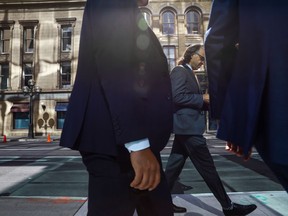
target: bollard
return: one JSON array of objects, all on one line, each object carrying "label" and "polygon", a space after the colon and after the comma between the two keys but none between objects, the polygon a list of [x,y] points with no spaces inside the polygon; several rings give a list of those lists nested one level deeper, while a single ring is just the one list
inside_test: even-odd
[{"label": "bollard", "polygon": [[5,134],[3,137],[3,143],[6,143],[7,142],[7,138]]},{"label": "bollard", "polygon": [[51,137],[49,133],[47,137],[47,142],[51,142]]}]

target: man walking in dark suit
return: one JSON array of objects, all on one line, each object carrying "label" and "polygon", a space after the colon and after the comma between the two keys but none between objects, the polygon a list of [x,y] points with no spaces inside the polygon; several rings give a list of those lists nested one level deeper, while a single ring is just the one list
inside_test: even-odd
[{"label": "man walking in dark suit", "polygon": [[172,128],[172,109],[171,86],[166,57],[158,40],[146,23],[137,5],[146,5],[149,0],[87,0],[83,18],[77,74],[74,87],[72,92],[61,138],[60,145],[80,151],[85,165],[89,173],[88,216],[132,216],[136,208],[138,216],[173,216],[172,201],[165,178],[161,163],[160,152],[168,142]]},{"label": "man walking in dark suit", "polygon": [[[231,201],[226,192],[216,169],[211,155],[208,149],[205,138],[203,134],[205,130],[205,116],[203,110],[207,110],[209,103],[209,94],[202,94],[202,92],[197,77],[193,71],[198,69],[203,65],[205,58],[204,47],[201,45],[195,45],[187,48],[182,58],[170,74],[172,86],[172,92],[175,112],[173,119],[174,120],[173,129],[175,136],[171,152],[166,167],[165,172],[170,190],[172,190],[174,184],[181,172],[187,158],[189,157],[197,170],[203,178],[206,183],[223,208],[223,212],[226,216],[237,215],[247,215],[256,209],[256,205],[242,205],[234,203]],[[174,206],[174,212],[186,212],[185,208]]]},{"label": "man walking in dark suit", "polygon": [[251,148],[255,146],[258,153],[278,178],[284,189],[288,192],[288,111],[288,66],[287,62],[288,54],[288,31],[287,27],[288,21],[288,0],[264,0],[215,0],[213,4],[208,29],[206,34],[205,47],[207,58],[207,70],[209,81],[209,92],[211,96],[211,114],[213,118],[220,120],[219,128],[217,132],[217,137],[230,143],[232,151],[239,155],[243,155],[246,159],[250,157]]}]

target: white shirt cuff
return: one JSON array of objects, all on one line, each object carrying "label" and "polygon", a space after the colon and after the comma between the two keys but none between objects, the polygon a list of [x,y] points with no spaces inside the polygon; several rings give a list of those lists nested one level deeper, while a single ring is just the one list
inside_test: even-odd
[{"label": "white shirt cuff", "polygon": [[144,138],[146,139],[143,139],[131,142],[125,144],[125,146],[130,153],[133,151],[139,151],[150,147],[150,144],[148,138]]}]

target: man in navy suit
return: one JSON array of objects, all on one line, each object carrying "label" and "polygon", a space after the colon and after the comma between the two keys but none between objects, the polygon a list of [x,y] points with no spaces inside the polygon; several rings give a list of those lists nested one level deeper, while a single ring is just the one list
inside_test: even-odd
[{"label": "man in navy suit", "polygon": [[89,173],[88,216],[132,216],[136,208],[139,216],[173,216],[172,202],[161,164],[160,152],[168,142],[172,128],[172,111],[171,88],[167,60],[158,39],[147,25],[137,5],[146,5],[149,0],[87,0],[83,18],[77,74],[74,87],[72,92],[61,138],[60,145],[80,151],[85,165]]},{"label": "man in navy suit", "polygon": [[[172,86],[172,93],[175,111],[173,117],[173,132],[175,135],[171,152],[166,167],[165,172],[170,190],[172,190],[174,184],[181,172],[187,158],[189,157],[195,167],[220,204],[223,209],[223,213],[227,216],[246,215],[250,213],[256,209],[256,205],[242,205],[232,202],[226,192],[217,171],[212,157],[207,146],[206,140],[203,135],[205,131],[205,124],[206,124],[204,111],[209,107],[209,94],[203,94],[196,75],[193,70],[199,69],[203,64],[205,60],[204,46],[197,44],[187,48],[177,65],[170,74]],[[174,206],[174,212],[186,212],[185,208]]]},{"label": "man in navy suit", "polygon": [[207,69],[209,80],[209,90],[211,102],[211,116],[220,120],[217,137],[227,141],[234,152],[248,159],[254,145],[262,158],[276,175],[287,192],[288,190],[288,101],[288,66],[287,62],[288,52],[288,31],[287,27],[288,21],[288,0],[274,0],[214,0],[205,43],[207,62]]}]

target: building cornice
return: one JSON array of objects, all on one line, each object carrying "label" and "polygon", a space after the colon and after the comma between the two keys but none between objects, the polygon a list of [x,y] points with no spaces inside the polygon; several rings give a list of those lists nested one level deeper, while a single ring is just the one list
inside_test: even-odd
[{"label": "building cornice", "polygon": [[49,3],[50,4],[67,3],[77,3],[81,2],[85,3],[87,1],[85,0],[1,0],[0,5],[9,5],[22,4],[20,5],[27,4],[45,4]]},{"label": "building cornice", "polygon": [[14,10],[23,10],[27,9],[29,10],[34,9],[38,10],[45,9],[49,10],[49,9],[53,8],[57,10],[57,8],[61,9],[62,8],[67,8],[67,7],[71,8],[71,10],[74,8],[84,8],[86,1],[87,0],[1,0],[0,5],[0,13],[1,11]]}]

